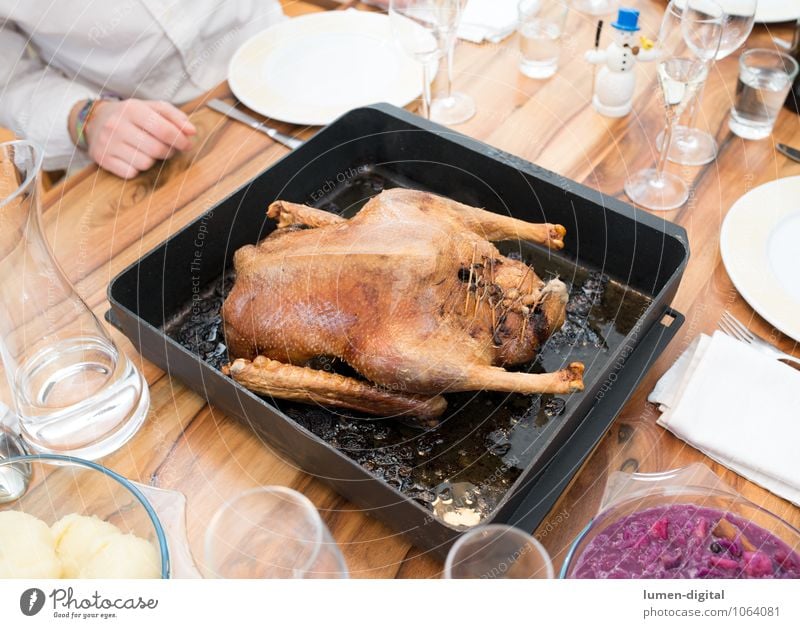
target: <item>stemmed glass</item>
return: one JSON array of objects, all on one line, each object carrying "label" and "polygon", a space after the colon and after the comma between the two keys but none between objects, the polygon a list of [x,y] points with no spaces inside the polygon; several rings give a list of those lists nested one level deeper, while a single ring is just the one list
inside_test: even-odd
[{"label": "stemmed glass", "polygon": [[422,64],[423,90],[423,106],[422,113],[425,118],[431,119],[431,70],[445,54],[451,39],[455,37],[455,32],[460,18],[463,4],[462,0],[390,0],[389,13],[392,30],[395,38],[409,55]]},{"label": "stemmed glass", "polygon": [[[717,142],[711,134],[695,127],[707,76],[705,76],[694,100],[689,106],[688,122],[686,126],[676,125],[668,156],[669,161],[683,165],[698,166],[711,162],[717,156]],[[720,60],[730,55],[744,43],[753,29],[758,0],[717,0],[725,13],[721,41],[715,59]],[[668,18],[678,21],[686,4],[685,0],[672,0],[665,15],[665,22]],[[664,135],[660,135],[656,144],[660,148]]]},{"label": "stemmed glass", "polygon": [[443,579],[550,579],[554,577],[553,567],[549,554],[535,538],[519,529],[507,525],[491,524],[477,527],[464,533],[451,548],[446,559],[443,575]]},{"label": "stemmed glass", "polygon": [[434,97],[431,103],[430,119],[436,122],[449,125],[459,124],[465,122],[474,116],[476,111],[474,100],[468,95],[461,92],[452,91],[453,71],[453,61],[458,28],[467,0],[457,0],[458,12],[456,19],[448,23],[453,27],[445,33],[445,70],[443,74],[445,86],[444,95]]},{"label": "stemmed glass", "polygon": [[688,0],[682,14],[681,23],[681,37],[672,50],[663,50],[657,68],[657,75],[665,107],[666,119],[662,145],[656,167],[642,170],[632,175],[625,183],[624,189],[629,198],[639,205],[657,211],[664,211],[674,209],[684,204],[689,196],[688,186],[681,178],[664,170],[676,120],[680,118],[702,84],[707,72],[707,66],[717,53],[723,26],[724,14],[720,6],[711,0]]},{"label": "stemmed glass", "polygon": [[572,0],[572,7],[579,12],[597,16],[610,14],[618,7],[618,0]]},{"label": "stemmed glass", "polygon": [[348,570],[342,554],[313,504],[301,493],[282,486],[263,486],[239,494],[225,504],[213,515],[206,532],[204,548],[204,569],[208,578],[292,578],[297,579],[348,578]]}]

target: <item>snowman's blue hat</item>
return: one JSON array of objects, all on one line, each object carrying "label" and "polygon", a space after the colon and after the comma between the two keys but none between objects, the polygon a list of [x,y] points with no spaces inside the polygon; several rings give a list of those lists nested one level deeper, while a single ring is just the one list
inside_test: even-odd
[{"label": "snowman's blue hat", "polygon": [[619,30],[633,32],[641,30],[638,23],[640,13],[638,10],[626,8],[620,8],[618,14],[617,20],[611,24],[613,27]]}]

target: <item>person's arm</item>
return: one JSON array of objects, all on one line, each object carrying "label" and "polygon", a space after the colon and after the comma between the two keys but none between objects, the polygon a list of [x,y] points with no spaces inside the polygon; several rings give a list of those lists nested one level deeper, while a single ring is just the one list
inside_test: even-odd
[{"label": "person's arm", "polygon": [[[94,103],[94,109],[85,125],[84,133],[90,157],[103,168],[123,178],[131,178],[153,166],[156,160],[169,158],[177,151],[188,150],[192,145],[190,137],[197,132],[184,112],[167,102],[128,99],[119,101],[113,100],[101,100]],[[78,130],[76,126],[78,113],[86,101],[81,101],[74,106],[69,115],[69,133],[77,144]]]},{"label": "person's arm", "polygon": [[9,22],[0,22],[0,88],[0,125],[10,129],[18,135],[37,143],[45,149],[44,168],[48,170],[61,169],[69,166],[75,147],[69,133],[67,125],[69,114],[77,102],[97,96],[92,89],[78,82],[69,80],[57,71],[45,66],[39,59],[29,55],[27,49],[27,38]]},{"label": "person's arm", "polygon": [[[6,126],[21,136],[36,142],[45,148],[44,169],[68,168],[77,142],[77,127],[78,113],[86,102],[97,97],[92,89],[66,77],[26,53],[27,40],[10,22],[0,22],[0,56],[4,61],[0,69],[0,126]],[[167,102],[129,99],[120,101],[104,100],[96,102],[91,118],[85,125],[84,134],[90,157],[103,168],[123,178],[130,178],[151,167],[156,160],[168,158],[177,150],[187,150],[192,146],[190,138],[197,131],[183,112]]]}]

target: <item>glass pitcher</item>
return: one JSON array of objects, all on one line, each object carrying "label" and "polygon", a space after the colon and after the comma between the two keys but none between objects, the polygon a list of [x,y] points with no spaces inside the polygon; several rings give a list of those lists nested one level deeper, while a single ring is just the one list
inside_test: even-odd
[{"label": "glass pitcher", "polygon": [[75,291],[58,265],[46,241],[43,229],[39,195],[42,154],[39,148],[27,141],[0,143],[0,351],[18,420],[18,431],[35,452],[68,454],[94,460],[116,450],[139,429],[149,409],[149,390],[139,371],[115,345],[101,324]]}]

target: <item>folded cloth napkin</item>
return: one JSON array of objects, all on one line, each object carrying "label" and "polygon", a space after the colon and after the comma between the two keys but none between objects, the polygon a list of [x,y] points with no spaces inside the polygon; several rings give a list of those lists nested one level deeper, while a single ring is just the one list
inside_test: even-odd
[{"label": "folded cloth napkin", "polygon": [[458,31],[458,37],[478,44],[486,40],[496,43],[508,36],[515,30],[518,19],[517,6],[519,0],[468,0]]},{"label": "folded cloth napkin", "polygon": [[659,404],[661,412],[659,424],[721,464],[795,504],[800,505],[800,371],[758,352],[751,347],[718,331],[711,337],[701,334],[662,377],[648,397],[648,401]]}]

